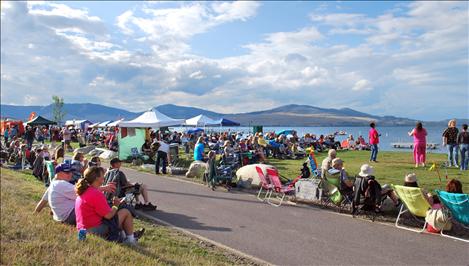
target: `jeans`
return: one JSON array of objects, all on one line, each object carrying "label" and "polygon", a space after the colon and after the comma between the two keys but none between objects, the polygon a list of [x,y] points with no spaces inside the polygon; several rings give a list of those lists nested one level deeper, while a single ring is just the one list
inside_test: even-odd
[{"label": "jeans", "polygon": [[461,164],[460,169],[463,170],[468,170],[469,158],[469,144],[460,144],[461,160]]},{"label": "jeans", "polygon": [[165,174],[166,174],[167,158],[167,153],[162,151],[158,151],[157,154],[155,165],[155,173],[158,174],[159,174],[159,170],[160,162],[162,163],[162,173]]},{"label": "jeans", "polygon": [[448,166],[455,165],[459,165],[459,145],[457,144],[447,144],[448,148]]},{"label": "jeans", "polygon": [[377,160],[378,148],[378,144],[372,144],[371,147],[371,154],[370,161],[375,161]]}]

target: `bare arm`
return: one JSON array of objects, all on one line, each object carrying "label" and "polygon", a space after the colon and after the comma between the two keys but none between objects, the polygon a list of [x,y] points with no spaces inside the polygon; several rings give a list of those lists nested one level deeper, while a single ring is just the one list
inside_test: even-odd
[{"label": "bare arm", "polygon": [[43,199],[41,199],[38,203],[35,208],[34,213],[38,213],[42,211],[42,210],[48,203],[48,201]]}]

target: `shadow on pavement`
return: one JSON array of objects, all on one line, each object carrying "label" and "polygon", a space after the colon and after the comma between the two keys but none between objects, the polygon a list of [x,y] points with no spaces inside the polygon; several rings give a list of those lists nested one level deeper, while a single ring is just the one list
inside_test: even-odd
[{"label": "shadow on pavement", "polygon": [[228,232],[232,231],[232,229],[224,227],[207,226],[195,220],[198,218],[189,216],[182,214],[166,212],[159,210],[150,212],[146,212],[146,214],[153,217],[164,221],[173,225],[174,226],[187,229],[213,231]]}]

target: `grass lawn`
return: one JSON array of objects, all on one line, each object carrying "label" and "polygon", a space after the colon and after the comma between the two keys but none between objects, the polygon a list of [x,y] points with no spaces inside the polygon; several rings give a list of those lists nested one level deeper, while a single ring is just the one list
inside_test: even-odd
[{"label": "grass lawn", "polygon": [[108,242],[92,235],[88,235],[86,241],[82,242],[77,240],[76,228],[52,221],[47,208],[39,214],[32,214],[35,204],[40,198],[44,190],[42,183],[38,181],[28,172],[17,172],[1,168],[1,250],[0,265],[23,265],[27,264],[42,265],[99,265],[103,264],[110,265],[227,265],[250,264],[245,259],[239,258],[222,250],[194,239],[167,227],[156,225],[145,221],[135,220],[136,228],[145,227],[146,231],[144,237],[140,240],[138,248]]},{"label": "grass lawn", "polygon": [[[419,185],[429,190],[440,189],[444,189],[446,182],[445,173],[445,169],[439,169],[443,183],[440,184],[437,172],[427,170],[434,161],[437,165],[441,165],[447,158],[446,154],[427,154],[427,167],[423,168],[415,168],[413,161],[413,155],[409,152],[400,152],[380,151],[378,155],[378,163],[369,163],[370,151],[338,151],[338,157],[344,160],[344,166],[347,172],[351,175],[359,174],[360,166],[365,163],[371,164],[374,168],[376,177],[380,184],[402,184],[405,175],[413,172],[417,175]],[[269,163],[277,167],[282,176],[292,179],[300,174],[300,168],[304,159],[292,160],[281,160],[269,158]],[[448,179],[456,178],[463,183],[463,191],[469,193],[469,171],[463,172],[455,168],[448,168]],[[316,154],[317,161],[320,167],[322,160],[328,155],[324,153]]]}]

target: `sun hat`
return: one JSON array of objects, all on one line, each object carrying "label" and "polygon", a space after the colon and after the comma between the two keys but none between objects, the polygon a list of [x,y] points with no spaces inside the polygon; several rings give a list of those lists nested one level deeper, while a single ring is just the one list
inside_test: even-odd
[{"label": "sun hat", "polygon": [[55,173],[64,172],[71,172],[75,170],[73,169],[72,169],[71,165],[68,161],[63,163],[62,163],[56,166],[55,169]]},{"label": "sun hat", "polygon": [[373,167],[367,164],[363,164],[360,169],[359,177],[360,176],[364,177],[372,175],[374,172]]},{"label": "sun hat", "polygon": [[411,173],[409,174],[408,174],[405,176],[405,180],[403,180],[407,183],[413,183],[417,182],[417,178],[415,173]]}]

